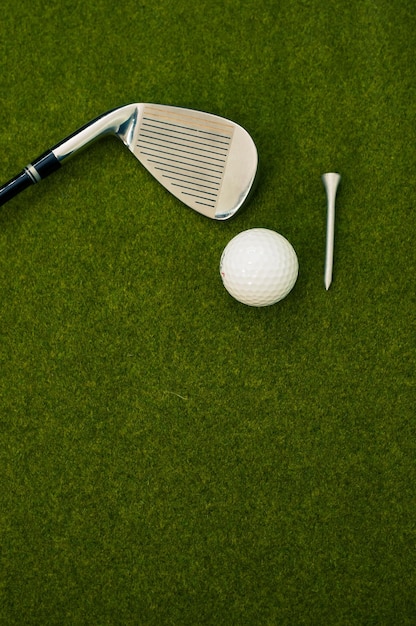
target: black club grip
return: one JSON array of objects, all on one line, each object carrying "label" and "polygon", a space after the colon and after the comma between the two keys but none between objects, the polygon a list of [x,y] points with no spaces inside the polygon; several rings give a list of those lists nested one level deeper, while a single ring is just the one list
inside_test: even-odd
[{"label": "black club grip", "polygon": [[0,207],[26,188],[38,182],[60,168],[61,164],[52,151],[48,150],[30,164],[19,174],[0,187]]}]

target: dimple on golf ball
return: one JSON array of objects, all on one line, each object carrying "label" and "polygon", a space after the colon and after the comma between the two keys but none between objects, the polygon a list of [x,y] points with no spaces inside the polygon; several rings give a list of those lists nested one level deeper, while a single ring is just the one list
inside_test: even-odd
[{"label": "dimple on golf ball", "polygon": [[240,233],[229,242],[222,253],[220,264],[220,273],[225,288],[235,299],[246,305],[260,307],[272,305],[286,297],[293,287],[297,279],[298,273],[298,260],[294,249],[287,239],[273,230],[262,228],[253,228]]}]

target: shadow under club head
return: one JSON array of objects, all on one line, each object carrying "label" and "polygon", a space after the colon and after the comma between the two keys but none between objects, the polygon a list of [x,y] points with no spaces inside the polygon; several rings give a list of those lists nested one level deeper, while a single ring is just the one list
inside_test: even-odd
[{"label": "shadow under club head", "polygon": [[20,174],[0,188],[0,206],[25,188],[41,180],[56,170],[70,157],[89,144],[105,135],[112,134],[117,135],[148,171],[171,193],[190,208],[212,219],[223,220],[231,218],[247,201],[256,179],[258,158],[256,146],[247,131],[234,122],[212,114],[179,107],[146,103],[132,103],[112,110],[93,120],[46,152],[26,167]]}]

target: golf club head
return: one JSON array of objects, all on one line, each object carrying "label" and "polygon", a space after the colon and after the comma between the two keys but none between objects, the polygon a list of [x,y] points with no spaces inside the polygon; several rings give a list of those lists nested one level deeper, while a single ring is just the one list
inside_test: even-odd
[{"label": "golf club head", "polygon": [[192,209],[212,219],[223,220],[231,218],[247,201],[256,179],[258,160],[256,147],[248,132],[236,123],[212,114],[178,107],[152,104],[132,103],[112,110],[91,121],[33,161],[18,175],[0,188],[0,205],[6,202],[22,190],[39,181],[58,169],[69,158],[94,141],[105,135],[116,134],[141,163],[167,190]]},{"label": "golf club head", "polygon": [[135,104],[137,115],[133,132],[121,136],[131,151],[142,164],[167,190],[192,209],[212,219],[225,220],[233,216],[243,205],[249,196],[256,177],[258,160],[256,147],[251,137],[242,127],[235,123],[212,114],[176,107],[151,104]]}]

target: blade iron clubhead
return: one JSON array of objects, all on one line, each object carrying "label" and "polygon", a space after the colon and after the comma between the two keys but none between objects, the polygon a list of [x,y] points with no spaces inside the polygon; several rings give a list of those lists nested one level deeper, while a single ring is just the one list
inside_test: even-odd
[{"label": "blade iron clubhead", "polygon": [[137,125],[129,148],[152,175],[177,198],[196,211],[213,219],[224,220],[233,216],[248,199],[256,176],[258,159],[255,145],[249,134],[240,126],[235,123],[211,114],[175,107],[147,104],[140,104],[138,108]]}]

